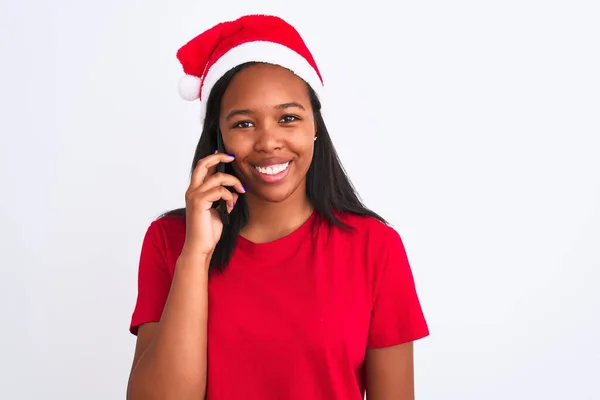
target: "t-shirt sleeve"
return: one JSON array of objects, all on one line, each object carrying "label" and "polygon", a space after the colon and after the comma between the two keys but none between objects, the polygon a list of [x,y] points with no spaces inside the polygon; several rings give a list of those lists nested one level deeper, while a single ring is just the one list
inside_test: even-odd
[{"label": "t-shirt sleeve", "polygon": [[162,232],[156,220],[148,228],[142,243],[138,272],[138,288],[137,299],[131,320],[130,332],[136,336],[139,326],[145,323],[160,321],[161,316],[168,296],[172,279],[166,260],[164,240],[162,240]]},{"label": "t-shirt sleeve", "polygon": [[416,289],[413,275],[402,240],[397,232],[389,227],[381,239],[380,253],[377,258],[374,295],[367,348],[382,348],[417,340],[429,335],[429,330]]}]

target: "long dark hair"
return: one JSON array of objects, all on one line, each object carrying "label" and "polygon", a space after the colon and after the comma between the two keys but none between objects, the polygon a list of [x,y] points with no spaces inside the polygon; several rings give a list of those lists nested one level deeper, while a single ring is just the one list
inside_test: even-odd
[{"label": "long dark hair", "polygon": [[[342,165],[329,135],[321,113],[321,102],[313,89],[307,83],[307,88],[314,114],[317,130],[313,159],[306,176],[306,193],[308,198],[318,215],[332,226],[344,229],[351,228],[337,217],[335,213],[349,213],[357,215],[373,217],[382,222],[387,223],[382,217],[369,209],[363,204],[348,177]],[[196,148],[191,169],[193,171],[199,160],[213,153],[217,147],[217,136],[222,98],[233,77],[240,71],[253,63],[245,63],[230,70],[215,84],[208,98],[203,130]],[[222,272],[228,263],[234,250],[239,233],[248,221],[248,212],[247,205],[242,194],[238,200],[230,216],[229,224],[224,227],[221,237],[215,248],[210,264],[211,270],[218,269]],[[172,216],[178,216],[185,217],[185,207],[164,213],[161,217]],[[226,173],[235,174],[230,165],[226,164]]]}]

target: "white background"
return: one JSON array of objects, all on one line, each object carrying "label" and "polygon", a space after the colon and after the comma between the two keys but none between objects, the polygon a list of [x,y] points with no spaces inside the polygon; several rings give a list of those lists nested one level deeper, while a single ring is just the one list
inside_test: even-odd
[{"label": "white background", "polygon": [[127,331],[136,295],[137,264],[142,237],[151,220],[167,209],[181,206],[193,152],[200,131],[196,105],[179,100],[176,86],[182,71],[174,55],[178,47],[214,23],[249,13],[275,13],[287,19],[301,31],[322,69],[328,89],[327,122],[344,164],[366,203],[393,223],[405,240],[432,335],[416,346],[417,399],[496,400],[600,399],[600,293],[600,13],[595,1],[426,1],[397,3],[381,0],[358,3],[255,1],[168,1],[80,1],[2,0],[0,14],[1,73],[0,218],[2,327],[0,331],[0,399],[123,400],[135,339]]}]

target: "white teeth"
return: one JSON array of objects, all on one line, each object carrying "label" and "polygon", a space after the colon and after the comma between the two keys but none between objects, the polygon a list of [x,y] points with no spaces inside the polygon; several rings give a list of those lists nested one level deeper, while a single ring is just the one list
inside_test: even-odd
[{"label": "white teeth", "polygon": [[255,167],[260,173],[268,175],[274,175],[280,173],[288,168],[289,164],[289,162],[285,162],[287,163],[272,165],[267,167],[263,167],[255,166]]}]

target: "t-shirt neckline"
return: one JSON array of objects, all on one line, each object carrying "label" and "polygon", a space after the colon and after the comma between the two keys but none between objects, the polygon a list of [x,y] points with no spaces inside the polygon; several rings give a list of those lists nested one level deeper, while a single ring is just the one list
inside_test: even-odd
[{"label": "t-shirt neckline", "polygon": [[275,240],[263,243],[256,243],[249,240],[238,234],[237,243],[237,250],[254,258],[264,258],[275,259],[284,258],[295,251],[301,243],[307,240],[312,228],[314,222],[317,216],[317,213],[314,209],[311,214],[303,224],[296,229],[285,236]]}]

